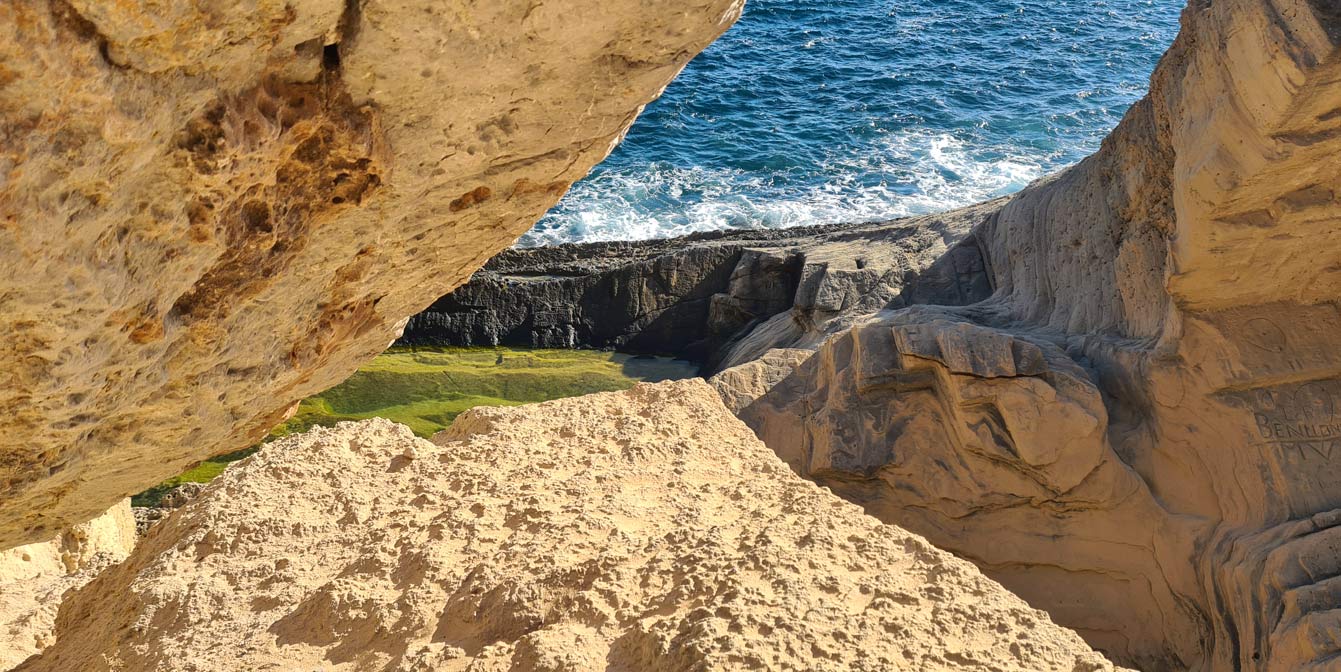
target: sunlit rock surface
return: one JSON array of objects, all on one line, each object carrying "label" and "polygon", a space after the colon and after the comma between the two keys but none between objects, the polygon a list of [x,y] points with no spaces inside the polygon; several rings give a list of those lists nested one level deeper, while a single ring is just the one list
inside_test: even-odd
[{"label": "sunlit rock surface", "polygon": [[1012,672],[1098,672],[1114,668],[1080,640],[958,558],[897,527],[883,524],[788,470],[698,379],[515,408],[476,408],[430,442],[414,437],[408,428],[379,419],[321,429],[273,443],[224,474],[195,499],[155,526],[127,562],[105,573],[61,606],[57,645],[19,669],[25,672],[117,669],[204,672],[250,669],[637,671],[740,670],[854,671],[991,669]]},{"label": "sunlit rock surface", "polygon": [[136,543],[135,525],[129,500],[123,500],[99,517],[68,530],[49,541],[20,546],[0,552],[0,670],[7,670],[55,643],[54,625],[58,609],[65,595],[92,580],[97,574],[127,557]]},{"label": "sunlit rock surface", "polygon": [[0,4],[0,333],[0,549],[46,539],[205,457],[244,447],[262,437],[299,399],[338,383],[396,338],[405,319],[457,285],[530,226],[616,144],[644,104],[738,16],[742,0],[566,0],[550,1],[268,0],[146,3],[93,0],[20,0]]},{"label": "sunlit rock surface", "polygon": [[1334,670],[1341,650],[1341,378],[1341,7],[1329,0],[1229,0],[1191,3],[1181,33],[1153,77],[1151,90],[1092,158],[1019,194],[960,243],[977,253],[992,297],[964,308],[933,289],[903,302],[930,304],[877,313],[834,339],[739,413],[765,441],[805,476],[965,557],[1121,662],[1146,670]]}]

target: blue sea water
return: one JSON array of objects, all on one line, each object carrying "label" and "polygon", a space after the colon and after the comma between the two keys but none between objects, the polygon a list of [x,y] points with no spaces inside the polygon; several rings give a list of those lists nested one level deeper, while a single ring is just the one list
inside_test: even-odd
[{"label": "blue sea water", "polygon": [[1145,93],[1151,71],[1176,34],[1183,0],[750,0],[741,19],[726,35],[695,59],[633,126],[625,141],[519,242],[527,246],[576,241],[645,239],[709,230],[877,220],[944,210],[1012,192],[1095,151],[1131,104]]}]

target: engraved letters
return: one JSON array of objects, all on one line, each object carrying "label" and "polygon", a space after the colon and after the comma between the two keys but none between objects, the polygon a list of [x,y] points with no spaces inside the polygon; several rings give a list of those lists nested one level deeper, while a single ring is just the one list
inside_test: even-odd
[{"label": "engraved letters", "polygon": [[1316,382],[1302,385],[1293,390],[1263,390],[1259,392],[1253,419],[1257,436],[1269,445],[1278,447],[1283,456],[1295,455],[1301,459],[1330,460],[1334,454],[1341,454],[1341,418],[1336,417],[1336,391],[1332,389],[1337,384]]}]

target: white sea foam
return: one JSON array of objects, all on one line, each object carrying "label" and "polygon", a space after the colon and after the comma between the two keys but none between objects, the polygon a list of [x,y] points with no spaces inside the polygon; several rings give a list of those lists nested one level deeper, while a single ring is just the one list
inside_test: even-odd
[{"label": "white sea foam", "polygon": [[724,229],[777,228],[811,224],[874,221],[952,209],[1017,191],[1041,176],[1055,156],[1031,156],[1014,148],[976,147],[949,134],[915,129],[890,134],[866,151],[850,157],[835,157],[821,166],[823,171],[811,176],[771,175],[728,169],[655,167],[640,171],[604,172],[576,185],[561,205],[519,243],[522,247],[572,242],[649,239]]},{"label": "white sea foam", "polygon": [[1094,151],[1131,103],[1145,90],[1148,73],[1178,29],[1178,5],[1150,0],[972,2],[964,0],[752,0],[736,26],[691,63],[633,127],[626,141],[587,179],[582,181],[520,244],[527,245],[672,236],[698,231],[880,220],[950,209],[1007,194]]}]

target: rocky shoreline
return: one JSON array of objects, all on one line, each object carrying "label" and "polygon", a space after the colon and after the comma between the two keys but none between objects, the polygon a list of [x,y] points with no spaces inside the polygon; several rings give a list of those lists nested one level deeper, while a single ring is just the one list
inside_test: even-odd
[{"label": "rocky shoreline", "polygon": [[[613,349],[633,354],[670,356],[701,363],[706,373],[748,361],[773,348],[813,346],[842,318],[919,303],[963,305],[986,298],[993,289],[971,230],[1002,204],[992,202],[960,211],[884,222],[799,227],[790,229],[707,233],[663,240],[578,244],[504,251],[492,259],[465,284],[410,319],[398,345],[492,346]],[[769,331],[769,337],[750,341],[750,334]]]},{"label": "rocky shoreline", "polygon": [[[187,4],[168,17],[141,3],[0,3],[0,120],[5,130],[0,207],[0,377],[0,594],[7,619],[0,636],[18,670],[209,672],[243,669],[605,671],[983,669],[1095,672],[1123,664],[1150,672],[1332,670],[1341,658],[1341,472],[1335,468],[1341,385],[1341,14],[1330,0],[1193,1],[1145,96],[1090,158],[1011,197],[942,215],[877,224],[505,253],[471,283],[409,323],[527,229],[618,140],[646,102],[740,14],[739,0],[505,2],[456,5],[292,0],[234,12]],[[698,358],[712,376],[510,408],[471,408],[430,441],[382,417],[313,430],[266,445],[154,524],[137,544],[124,498],[205,459],[252,445],[312,395],[341,381],[399,337],[425,342],[612,347]],[[433,376],[431,392],[460,388],[450,375]]]}]

